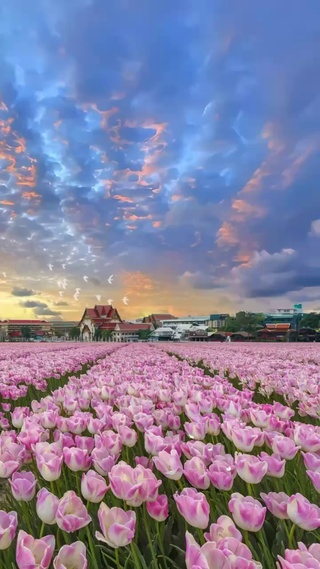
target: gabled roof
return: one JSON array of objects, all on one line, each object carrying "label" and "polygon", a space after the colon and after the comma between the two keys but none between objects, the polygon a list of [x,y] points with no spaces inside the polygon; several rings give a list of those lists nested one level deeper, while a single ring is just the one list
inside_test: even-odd
[{"label": "gabled roof", "polygon": [[116,323],[116,328],[118,329],[114,331],[127,332],[143,330],[150,330],[151,328],[151,324],[149,323],[134,324],[132,323],[125,322],[121,323]]},{"label": "gabled roof", "polygon": [[266,324],[266,328],[271,331],[276,330],[284,331],[290,329],[290,323],[281,323],[269,324],[270,323]]},{"label": "gabled roof", "polygon": [[44,320],[40,320],[36,319],[38,320],[5,320],[0,323],[5,324],[13,325],[17,324],[22,325],[39,324],[39,325],[44,323],[46,324],[50,324],[50,322]]},{"label": "gabled roof", "polygon": [[92,320],[96,324],[108,321],[108,320],[117,319],[121,320],[120,316],[116,308],[115,308],[110,305],[95,305],[95,308],[86,308],[82,317],[79,323],[79,325],[86,316]]},{"label": "gabled roof", "polygon": [[143,323],[152,322],[154,325],[156,322],[160,322],[162,320],[173,320],[177,318],[169,314],[152,314],[148,316],[143,318]]},{"label": "gabled roof", "polygon": [[109,330],[113,331],[118,323],[117,322],[113,322],[103,321],[103,323],[97,328],[102,331],[105,330]]}]

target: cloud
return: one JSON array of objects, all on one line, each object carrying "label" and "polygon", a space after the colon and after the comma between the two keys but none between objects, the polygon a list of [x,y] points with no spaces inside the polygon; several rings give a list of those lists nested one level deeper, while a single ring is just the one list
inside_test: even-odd
[{"label": "cloud", "polygon": [[24,301],[20,303],[21,306],[27,308],[39,308],[39,309],[48,307],[47,306],[47,304],[39,301],[34,300],[36,301]]},{"label": "cloud", "polygon": [[313,220],[311,223],[310,235],[312,236],[319,237],[320,235],[320,219],[316,219],[318,220]]},{"label": "cloud", "polygon": [[36,308],[35,307],[34,312],[36,315],[45,316],[61,316],[61,313],[53,310],[48,307],[44,308]]},{"label": "cloud", "polygon": [[21,306],[25,308],[32,308],[35,315],[40,316],[61,316],[61,313],[57,311],[52,310],[46,303],[38,301],[25,301],[20,303]]},{"label": "cloud", "polygon": [[24,297],[31,296],[37,294],[34,290],[30,289],[17,287],[13,287],[12,291],[11,292],[12,296]]},{"label": "cloud", "polygon": [[56,301],[58,302],[54,302],[54,306],[69,306],[69,303],[64,301]]},{"label": "cloud", "polygon": [[[81,285],[84,302],[98,294],[104,296],[108,274],[131,275],[118,281],[142,307],[144,300],[158,302],[158,293],[165,280],[172,293],[171,305],[179,305],[182,287],[193,287],[196,301],[202,303],[203,289],[223,288],[231,302],[276,294],[284,296],[300,287],[313,288],[318,272],[320,141],[319,54],[320,40],[320,4],[311,0],[302,12],[299,0],[291,1],[289,19],[287,7],[274,0],[267,3],[205,0],[197,5],[181,0],[163,2],[83,0],[33,3],[26,14],[23,0],[13,0],[1,8],[0,101],[0,247],[13,296],[33,296],[16,292],[33,277],[43,298],[50,298],[58,280],[69,280],[64,297],[77,318],[71,290]],[[29,308],[51,311],[51,307],[44,303]],[[284,250],[296,251],[289,259]],[[82,283],[86,273],[90,281]]]}]

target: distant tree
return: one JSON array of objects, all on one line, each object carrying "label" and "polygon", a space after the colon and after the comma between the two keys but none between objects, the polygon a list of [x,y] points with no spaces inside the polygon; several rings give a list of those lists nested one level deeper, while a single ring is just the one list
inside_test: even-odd
[{"label": "distant tree", "polygon": [[300,328],[310,328],[318,330],[317,329],[319,328],[320,320],[320,314],[315,312],[311,312],[313,313],[305,314],[303,317],[300,324]]},{"label": "distant tree", "polygon": [[236,332],[245,331],[249,333],[254,333],[258,328],[262,326],[265,318],[264,314],[258,313],[254,313],[242,311],[236,313],[235,317],[227,317],[224,330],[227,332]]},{"label": "distant tree", "polygon": [[138,330],[138,335],[140,340],[147,340],[149,337],[151,333],[151,331],[150,329],[146,330],[140,329],[142,330]]},{"label": "distant tree", "polygon": [[102,336],[102,332],[104,332],[98,328],[97,330],[96,328],[94,335],[94,339],[97,341],[101,340]]},{"label": "distant tree", "polygon": [[112,335],[113,331],[111,330],[103,330],[102,333],[102,339],[105,341],[110,341],[111,338],[112,340]]},{"label": "distant tree", "polygon": [[78,339],[80,336],[80,328],[78,327],[73,327],[70,331],[69,335],[70,339]]},{"label": "distant tree", "polygon": [[30,326],[22,326],[21,330],[22,336],[24,340],[29,341],[31,337],[31,330]]}]

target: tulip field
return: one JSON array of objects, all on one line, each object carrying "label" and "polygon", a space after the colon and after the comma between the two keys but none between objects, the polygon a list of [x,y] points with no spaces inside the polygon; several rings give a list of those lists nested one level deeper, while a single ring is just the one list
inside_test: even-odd
[{"label": "tulip field", "polygon": [[35,345],[24,343],[0,346],[0,568],[13,569],[181,569],[320,569],[320,347],[316,344],[156,344],[76,343]]}]

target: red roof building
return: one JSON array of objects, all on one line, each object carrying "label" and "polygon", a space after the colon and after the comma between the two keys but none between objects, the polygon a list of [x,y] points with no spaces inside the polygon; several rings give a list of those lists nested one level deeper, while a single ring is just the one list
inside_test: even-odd
[{"label": "red roof building", "polygon": [[121,319],[117,310],[110,305],[97,305],[93,308],[86,308],[82,317],[79,323],[81,340],[92,341],[97,335],[97,331],[113,331],[117,323],[121,323]]},{"label": "red roof building", "polygon": [[112,340],[118,342],[130,342],[139,340],[139,331],[148,331],[152,332],[154,329],[153,323],[135,323],[123,322],[121,323],[117,323],[114,330],[112,334]]},{"label": "red roof building", "polygon": [[30,332],[30,337],[34,338],[38,336],[52,335],[52,328],[51,323],[45,320],[35,319],[31,319],[25,320],[19,319],[9,320],[0,321],[0,331],[2,336],[6,338],[15,340],[19,339],[23,339],[23,328],[28,328]]},{"label": "red roof building", "polygon": [[152,314],[148,316],[143,318],[143,323],[150,323],[155,327],[160,326],[162,320],[173,320],[177,318],[169,314]]}]

